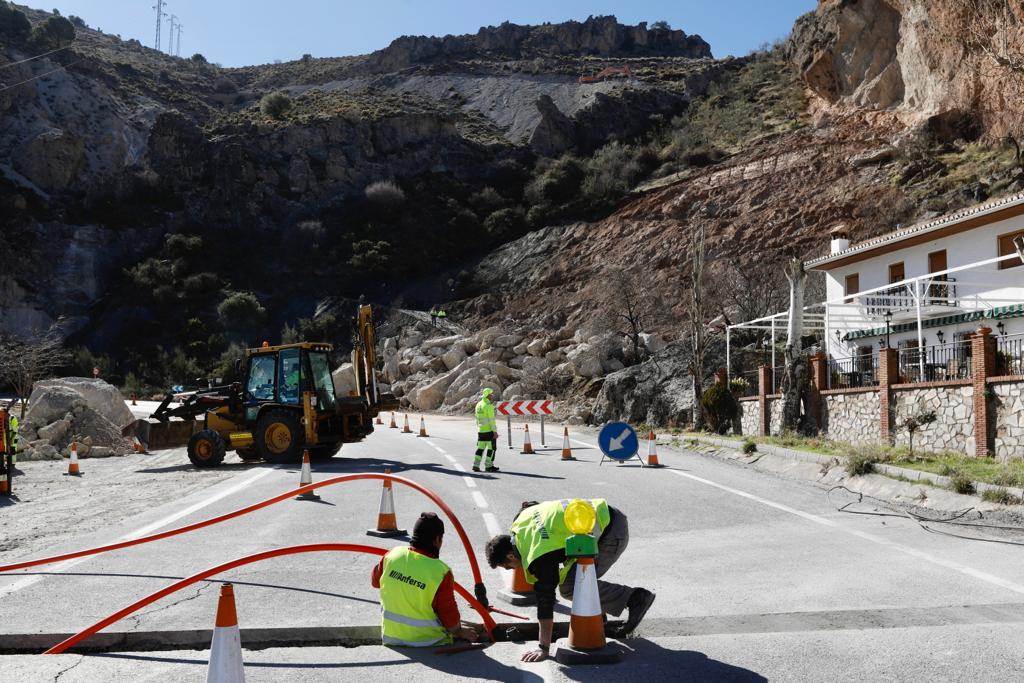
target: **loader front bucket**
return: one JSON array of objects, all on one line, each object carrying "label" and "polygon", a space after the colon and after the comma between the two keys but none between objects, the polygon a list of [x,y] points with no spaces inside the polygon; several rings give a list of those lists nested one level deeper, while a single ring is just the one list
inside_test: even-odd
[{"label": "loader front bucket", "polygon": [[190,420],[172,419],[165,421],[160,421],[150,418],[136,420],[125,427],[122,431],[123,436],[130,437],[138,437],[148,451],[185,447],[191,436],[202,428],[202,423],[197,420]]}]

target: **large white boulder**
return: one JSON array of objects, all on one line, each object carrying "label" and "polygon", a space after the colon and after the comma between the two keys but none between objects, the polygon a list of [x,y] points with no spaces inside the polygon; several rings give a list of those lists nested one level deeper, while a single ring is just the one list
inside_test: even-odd
[{"label": "large white boulder", "polygon": [[351,391],[355,391],[357,387],[352,363],[345,363],[331,373],[336,396],[343,397],[349,396]]},{"label": "large white boulder", "polygon": [[643,347],[651,354],[657,353],[666,348],[667,344],[662,336],[658,334],[646,333],[641,333],[639,336]]},{"label": "large white boulder", "polygon": [[454,345],[451,349],[441,356],[441,358],[448,370],[453,369],[465,360],[467,356],[461,345]]},{"label": "large white boulder", "polygon": [[458,375],[458,370],[456,369],[435,378],[431,381],[421,384],[409,392],[406,398],[412,406],[419,410],[435,410],[441,406],[444,400],[446,392]]},{"label": "large white boulder", "polygon": [[70,389],[78,393],[85,401],[86,405],[119,427],[123,427],[135,419],[125,402],[124,398],[116,387],[101,379],[78,377],[70,377],[35,382],[30,400],[30,413],[37,396],[50,389],[56,387]]},{"label": "large white boulder", "polygon": [[519,344],[523,338],[521,335],[507,334],[495,338],[493,342],[493,346],[510,349]]}]

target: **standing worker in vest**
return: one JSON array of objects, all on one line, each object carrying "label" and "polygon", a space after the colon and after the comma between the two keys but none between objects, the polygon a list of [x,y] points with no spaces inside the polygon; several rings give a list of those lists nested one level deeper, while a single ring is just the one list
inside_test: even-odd
[{"label": "standing worker in vest", "polygon": [[475,642],[481,636],[481,629],[478,625],[461,622],[460,615],[454,596],[454,580],[450,568],[438,558],[444,536],[444,523],[435,513],[426,512],[421,514],[414,527],[409,547],[394,548],[383,557],[372,573],[372,586],[380,589],[382,613],[382,644],[421,647],[450,644],[454,636]]},{"label": "standing worker in vest", "polygon": [[[556,585],[563,598],[571,600],[575,584],[576,562],[570,558],[567,562],[565,550],[566,541],[571,534],[565,522],[565,509],[571,501],[567,499],[544,502],[525,502],[512,525],[510,533],[496,536],[488,542],[485,550],[489,565],[493,568],[500,566],[506,569],[521,567],[528,583],[533,584],[537,602],[537,616],[539,624],[539,649],[526,652],[521,659],[528,662],[542,661],[548,657],[553,633],[553,613]],[[594,534],[598,540],[598,554],[595,560],[596,574],[599,580],[617,560],[628,545],[628,520],[621,510],[609,506],[604,499],[591,499],[590,503],[597,513]],[[628,618],[615,636],[624,636],[636,629],[655,599],[655,594],[648,590],[597,580],[602,611],[616,617],[628,608]]]},{"label": "standing worker in vest", "polygon": [[485,472],[499,472],[499,468],[493,464],[497,446],[497,428],[495,408],[490,398],[494,390],[488,387],[483,390],[481,400],[475,405],[475,417],[478,429],[478,440],[472,469],[475,473],[480,471],[481,460],[483,459]]},{"label": "standing worker in vest", "polygon": [[19,424],[18,418],[14,415],[12,410],[10,414],[9,427],[9,437],[11,441],[11,465],[15,464],[17,461],[18,436]]}]

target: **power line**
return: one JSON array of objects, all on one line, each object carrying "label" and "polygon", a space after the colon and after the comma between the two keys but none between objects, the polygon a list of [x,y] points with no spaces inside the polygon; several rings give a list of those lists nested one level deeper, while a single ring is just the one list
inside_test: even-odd
[{"label": "power line", "polygon": [[161,22],[163,17],[168,16],[163,10],[167,0],[156,0],[157,4],[152,7],[156,12],[155,46],[156,51],[160,51],[162,47],[162,43]]},{"label": "power line", "polygon": [[22,64],[43,57],[71,48],[74,45],[66,45],[68,46],[61,47],[42,54],[18,61],[0,65],[0,69]]},{"label": "power line", "polygon": [[66,65],[63,65],[55,69],[14,84],[0,88],[0,93],[19,86],[68,68],[82,61],[82,59],[78,59]]}]

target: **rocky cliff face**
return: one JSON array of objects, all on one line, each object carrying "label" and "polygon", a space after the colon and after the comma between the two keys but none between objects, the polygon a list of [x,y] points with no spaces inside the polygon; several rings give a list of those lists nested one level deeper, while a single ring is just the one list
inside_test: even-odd
[{"label": "rocky cliff face", "polygon": [[1024,52],[1024,10],[1012,3],[992,3],[963,0],[936,3],[925,0],[820,0],[817,10],[796,22],[791,41],[791,56],[823,112],[841,112],[853,106],[871,110],[888,110],[909,124],[933,119],[942,130],[953,124],[952,136],[983,133],[993,137],[1021,132],[1024,110],[1010,105],[1007,96],[1016,97],[1024,83],[1020,69]]}]

